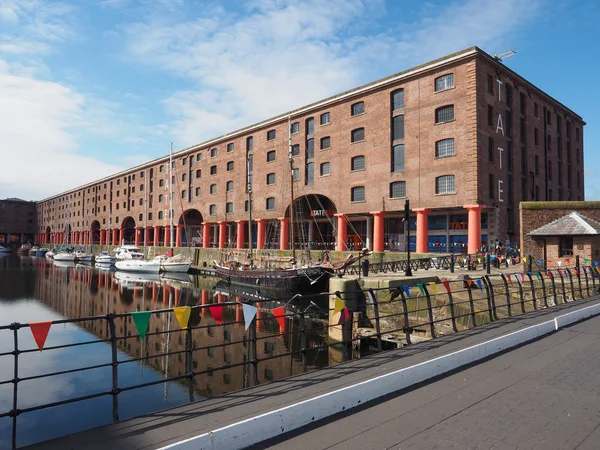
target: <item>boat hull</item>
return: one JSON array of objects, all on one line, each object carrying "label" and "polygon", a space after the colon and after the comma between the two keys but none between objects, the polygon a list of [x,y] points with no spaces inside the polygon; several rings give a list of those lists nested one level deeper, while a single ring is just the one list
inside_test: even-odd
[{"label": "boat hull", "polygon": [[119,270],[129,272],[150,273],[154,273],[158,274],[160,271],[160,264],[158,263],[150,262],[142,260],[123,260],[115,262],[115,267]]},{"label": "boat hull", "polygon": [[161,264],[160,262],[161,271],[173,273],[186,273],[190,270],[191,263],[168,263],[162,262]]},{"label": "boat hull", "polygon": [[302,268],[285,270],[234,270],[227,267],[216,264],[214,268],[217,276],[231,283],[240,284],[250,286],[261,286],[283,290],[295,293],[310,293],[327,292],[329,286],[328,282],[333,272],[325,268],[317,267]]},{"label": "boat hull", "polygon": [[76,258],[74,254],[63,253],[59,253],[55,255],[54,255],[53,259],[56,261],[63,262],[75,262]]}]

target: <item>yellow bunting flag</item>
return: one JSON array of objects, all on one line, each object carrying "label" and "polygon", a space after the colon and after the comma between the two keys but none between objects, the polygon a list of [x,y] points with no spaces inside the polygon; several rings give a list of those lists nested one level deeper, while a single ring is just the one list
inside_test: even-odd
[{"label": "yellow bunting flag", "polygon": [[333,315],[335,315],[339,313],[344,309],[345,305],[344,301],[340,298],[336,296],[335,301],[333,313]]},{"label": "yellow bunting flag", "polygon": [[437,296],[437,287],[436,283],[432,281],[428,283],[431,288],[431,289],[435,296],[436,294]]},{"label": "yellow bunting flag", "polygon": [[186,307],[178,307],[174,308],[175,315],[178,322],[181,328],[184,329],[188,327],[188,323],[190,318],[191,311],[191,307],[184,306]]},{"label": "yellow bunting flag", "polygon": [[527,257],[523,257],[523,262],[526,263],[527,263]]}]

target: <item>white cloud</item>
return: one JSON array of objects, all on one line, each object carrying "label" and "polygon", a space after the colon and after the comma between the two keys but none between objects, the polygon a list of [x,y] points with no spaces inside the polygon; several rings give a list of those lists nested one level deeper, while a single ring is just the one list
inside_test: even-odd
[{"label": "white cloud", "polygon": [[[384,3],[355,0],[255,0],[247,4],[244,12],[228,11],[219,6],[209,8],[198,18],[170,22],[167,15],[149,14],[146,21],[128,25],[124,29],[128,53],[140,61],[192,83],[192,87],[175,91],[163,102],[172,119],[171,130],[178,140],[177,147],[187,146],[286,111],[355,86],[472,45],[493,46],[494,50],[504,50],[506,36],[534,17],[538,7],[538,1],[508,0],[504,2],[472,0],[453,2],[443,9],[422,9],[422,19],[414,24],[399,17],[382,30],[373,25],[385,23],[379,20],[386,13]],[[181,0],[167,3],[183,8]]]}]

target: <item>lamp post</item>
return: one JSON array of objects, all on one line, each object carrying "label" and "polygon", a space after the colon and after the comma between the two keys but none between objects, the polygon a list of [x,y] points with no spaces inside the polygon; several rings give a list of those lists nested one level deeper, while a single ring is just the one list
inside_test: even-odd
[{"label": "lamp post", "polygon": [[407,253],[407,268],[405,272],[405,276],[413,276],[411,268],[410,259],[410,235],[409,216],[410,210],[409,201],[410,200],[406,199],[404,208],[405,234],[405,245]]}]

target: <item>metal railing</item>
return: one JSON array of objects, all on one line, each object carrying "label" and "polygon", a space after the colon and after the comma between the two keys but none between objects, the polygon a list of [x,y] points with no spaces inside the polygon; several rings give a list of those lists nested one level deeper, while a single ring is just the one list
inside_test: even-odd
[{"label": "metal railing", "polygon": [[[116,321],[131,321],[132,313],[98,315],[91,317],[51,321],[53,325],[70,323],[82,325],[86,322],[105,322],[108,338],[46,347],[43,352],[101,343],[110,344],[112,357],[106,363],[22,377],[19,371],[19,358],[24,354],[38,352],[37,348],[22,349],[19,344],[19,330],[30,326],[21,322],[0,326],[0,331],[12,330],[14,350],[0,353],[0,357],[12,356],[14,360],[13,379],[0,380],[0,386],[13,384],[12,408],[8,411],[0,411],[0,418],[10,417],[12,421],[12,448],[17,449],[17,421],[19,416],[30,412],[106,396],[112,397],[112,421],[119,422],[119,395],[125,392],[178,380],[186,385],[190,403],[195,400],[194,381],[198,376],[237,367],[243,366],[251,376],[252,384],[260,384],[258,365],[270,360],[287,357],[299,358],[303,372],[308,371],[309,333],[315,330],[328,336],[316,346],[321,349],[334,348],[342,352],[343,360],[353,359],[361,346],[371,351],[382,351],[392,334],[397,333],[402,337],[402,345],[408,345],[419,339],[432,339],[501,319],[592,296],[600,290],[599,271],[594,267],[582,266],[538,272],[485,275],[481,277],[389,288],[363,290],[359,287],[350,291],[318,294],[341,298],[348,310],[341,310],[339,323],[334,308],[320,309],[312,302],[318,295],[297,295],[290,299],[271,299],[287,301],[284,319],[296,321],[299,326],[272,332],[276,327],[265,327],[264,322],[278,320],[271,314],[257,315],[241,339],[225,341],[217,345],[198,346],[193,337],[202,329],[216,326],[206,325],[146,333],[146,337],[181,333],[185,335],[185,349],[119,360],[119,342],[141,338],[139,334],[117,333]],[[110,389],[34,406],[19,408],[19,385],[26,381],[35,380],[107,367],[111,367],[112,385]],[[171,355],[184,355],[185,373],[148,382],[124,386],[119,383],[119,368],[125,364]],[[195,371],[192,363],[195,352],[211,348],[243,345],[248,355],[243,361]],[[283,335],[299,337],[299,348],[274,355],[259,357],[257,349],[258,342]],[[192,310],[200,309],[201,313],[212,306],[241,307],[238,301],[191,306]],[[153,317],[174,312],[173,307],[151,311]],[[222,322],[221,327],[246,323],[236,317],[236,321]],[[328,315],[330,320],[326,323],[316,321],[314,317]],[[262,336],[257,335],[257,328],[268,329]],[[367,335],[360,334],[361,330],[371,330]]]}]

